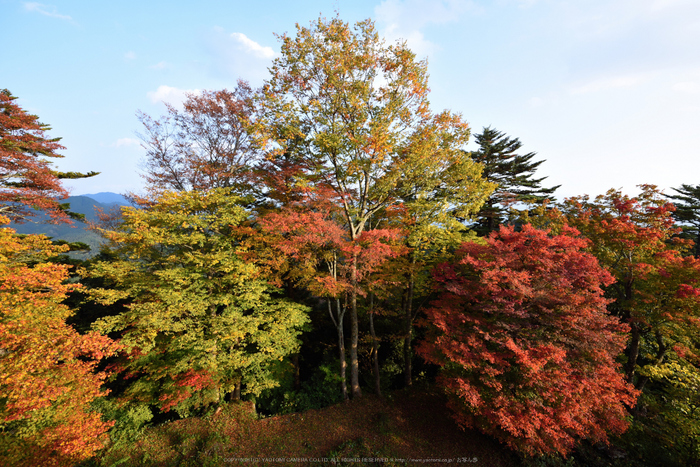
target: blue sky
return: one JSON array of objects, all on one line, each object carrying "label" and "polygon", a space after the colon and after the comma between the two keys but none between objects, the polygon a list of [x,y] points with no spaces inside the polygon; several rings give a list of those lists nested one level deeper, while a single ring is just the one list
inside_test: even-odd
[{"label": "blue sky", "polygon": [[63,138],[65,158],[56,164],[63,171],[101,171],[97,178],[67,182],[73,193],[142,191],[139,169],[145,151],[139,146],[137,109],[157,118],[165,112],[162,99],[177,105],[187,91],[233,88],[239,77],[261,86],[280,44],[274,34],[295,33],[295,22],[305,26],[320,16],[332,17],[337,9],[342,19],[352,23],[371,17],[388,42],[403,38],[420,57],[428,57],[432,108],[460,112],[476,132],[489,125],[523,141],[523,151],[535,151],[544,162],[537,175],[548,176],[547,185],[562,184],[558,195],[600,194],[613,187],[634,194],[638,183],[654,183],[667,191],[683,183],[700,185],[700,0],[406,0],[360,1],[337,0],[296,2],[280,1],[150,1],[58,1],[32,2],[0,0],[0,38],[5,45],[0,62],[0,88],[6,88],[19,98],[17,102],[53,128],[49,135]]}]

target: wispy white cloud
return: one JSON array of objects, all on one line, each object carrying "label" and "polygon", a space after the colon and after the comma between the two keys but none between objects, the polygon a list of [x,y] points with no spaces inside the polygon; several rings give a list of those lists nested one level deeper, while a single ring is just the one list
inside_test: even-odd
[{"label": "wispy white cloud", "polygon": [[697,18],[700,13],[700,3],[696,0],[588,0],[584,2],[559,1],[555,10],[559,19],[559,25],[567,30],[575,38],[608,40],[631,35],[644,35],[639,39],[653,38],[664,43],[675,40],[681,34],[688,34],[696,40],[700,32],[697,27]]},{"label": "wispy white cloud", "polygon": [[668,73],[668,87],[678,95],[680,92],[680,97],[686,101],[685,103],[688,103],[693,100],[695,105],[700,105],[700,82],[700,67],[694,67],[696,68],[682,69],[675,69],[672,73]]},{"label": "wispy white cloud", "polygon": [[256,56],[260,58],[269,59],[273,58],[275,54],[274,50],[270,47],[262,46],[249,38],[244,34],[235,32],[230,35],[236,42],[240,44],[241,48],[246,52]]},{"label": "wispy white cloud", "polygon": [[136,59],[136,53],[132,51],[128,51],[128,52],[124,54],[124,58],[128,60],[132,60]]},{"label": "wispy white cloud", "polygon": [[25,9],[28,11],[36,12],[43,15],[69,21],[73,21],[71,16],[58,13],[55,6],[47,5],[35,2],[24,2],[23,4]]},{"label": "wispy white cloud", "polygon": [[123,147],[138,146],[140,145],[140,141],[136,139],[132,138],[121,138],[112,144],[112,146],[117,147]]},{"label": "wispy white cloud", "polygon": [[697,0],[652,0],[649,6],[650,10],[656,12],[662,10],[689,5],[697,3]]},{"label": "wispy white cloud", "polygon": [[429,25],[436,24],[442,24],[459,21],[462,15],[467,12],[478,13],[484,10],[471,0],[383,0],[375,9],[375,15],[378,23],[382,29],[382,35],[391,41],[398,40],[405,40],[411,49],[420,56],[428,55],[438,49],[435,44],[426,38],[422,29]]},{"label": "wispy white cloud", "polygon": [[150,66],[151,69],[162,70],[169,68],[170,68],[170,64],[164,61],[162,61]]},{"label": "wispy white cloud", "polygon": [[538,97],[533,97],[528,100],[528,102],[530,106],[535,108],[540,107],[544,105],[544,101],[542,98]]},{"label": "wispy white cloud", "polygon": [[677,82],[672,85],[672,89],[683,93],[694,94],[700,94],[700,78],[693,80],[689,80]]},{"label": "wispy white cloud", "polygon": [[439,49],[437,45],[426,39],[422,31],[417,29],[411,30],[402,30],[397,24],[393,24],[385,28],[383,36],[390,40],[397,41],[405,41],[409,48],[421,58],[429,55]]},{"label": "wispy white cloud", "polygon": [[517,0],[517,3],[518,7],[523,8],[530,8],[534,6],[535,4],[539,3],[539,0]]},{"label": "wispy white cloud", "polygon": [[209,65],[211,72],[221,78],[229,80],[242,78],[254,84],[260,83],[268,77],[267,68],[276,55],[275,49],[257,42],[239,31],[231,33],[218,26],[212,29],[208,42],[208,50],[211,55]]},{"label": "wispy white cloud", "polygon": [[147,95],[151,101],[155,103],[162,102],[176,106],[180,106],[185,100],[188,94],[192,94],[197,95],[201,94],[201,90],[198,89],[188,90],[181,89],[165,85],[161,85],[154,91],[148,92]]},{"label": "wispy white cloud", "polygon": [[442,24],[458,21],[465,12],[479,12],[484,10],[471,0],[440,0],[436,1],[424,0],[384,0],[374,9],[379,21],[393,24],[400,23],[401,28],[418,29],[428,24]]},{"label": "wispy white cloud", "polygon": [[611,89],[622,88],[629,88],[637,86],[648,81],[651,76],[647,73],[639,73],[633,74],[615,76],[611,76],[595,79],[584,84],[572,86],[570,89],[571,94],[583,94],[594,93]]}]

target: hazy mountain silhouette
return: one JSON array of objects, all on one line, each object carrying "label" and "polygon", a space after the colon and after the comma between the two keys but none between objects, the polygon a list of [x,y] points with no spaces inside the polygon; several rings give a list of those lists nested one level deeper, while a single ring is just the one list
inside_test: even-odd
[{"label": "hazy mountain silhouette", "polygon": [[96,201],[103,204],[115,204],[127,206],[130,206],[131,204],[123,195],[111,192],[102,192],[94,194],[84,194],[79,196],[83,197],[87,197],[91,198]]},{"label": "hazy mountain silhouette", "polygon": [[30,218],[23,224],[12,223],[8,226],[14,229],[20,234],[43,234],[55,240],[65,240],[69,242],[83,242],[90,246],[90,252],[78,255],[82,257],[92,256],[98,253],[100,246],[105,240],[98,234],[87,229],[87,222],[97,222],[96,208],[101,208],[105,213],[116,207],[131,204],[122,195],[108,192],[103,192],[95,194],[72,196],[61,202],[70,204],[70,212],[85,214],[85,222],[73,221],[73,225],[61,224],[52,224],[45,222],[50,218],[42,213]]}]

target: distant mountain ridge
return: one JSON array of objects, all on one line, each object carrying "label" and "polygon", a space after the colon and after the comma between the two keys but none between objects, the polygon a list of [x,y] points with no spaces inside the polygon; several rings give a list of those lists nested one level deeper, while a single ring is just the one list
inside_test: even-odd
[{"label": "distant mountain ridge", "polygon": [[[100,247],[105,241],[100,235],[87,229],[87,223],[73,220],[73,225],[47,223],[49,217],[43,214],[38,214],[23,224],[12,223],[8,226],[14,229],[20,234],[43,234],[55,240],[65,240],[69,242],[82,242],[88,244],[91,249],[90,253],[78,255],[84,257],[93,256],[99,252]],[[131,204],[124,196],[109,192],[103,192],[95,194],[72,196],[60,202],[70,204],[70,211],[85,215],[85,222],[98,222],[96,207],[107,212],[118,206],[130,206]]]},{"label": "distant mountain ridge", "polygon": [[131,206],[132,204],[123,195],[111,192],[102,192],[94,194],[85,194],[75,196],[77,197],[87,197],[92,199],[100,203],[105,204],[116,204],[124,206]]}]

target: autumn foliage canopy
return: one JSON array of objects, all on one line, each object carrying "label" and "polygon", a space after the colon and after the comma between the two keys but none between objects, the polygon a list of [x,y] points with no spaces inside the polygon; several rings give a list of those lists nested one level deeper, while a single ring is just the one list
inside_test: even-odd
[{"label": "autumn foliage canopy", "polygon": [[608,433],[621,433],[627,426],[625,405],[634,405],[637,394],[618,371],[615,359],[625,347],[626,326],[607,314],[602,288],[613,280],[592,255],[582,251],[586,244],[575,229],[565,227],[559,236],[526,225],[520,233],[505,227],[488,237],[487,245],[464,243],[452,262],[440,265],[434,272],[440,295],[427,312],[428,336],[417,350],[425,359],[444,367],[440,380],[452,398],[450,404],[460,425],[478,428],[497,437],[513,448],[528,454],[568,453],[580,437],[606,442]]},{"label": "autumn foliage canopy", "polygon": [[641,389],[649,378],[641,373],[647,374],[669,357],[673,348],[684,354],[694,348],[700,336],[700,319],[697,314],[700,303],[700,262],[695,257],[682,255],[689,247],[689,241],[676,237],[682,231],[674,222],[672,214],[675,209],[653,185],[641,185],[641,192],[633,198],[613,190],[592,200],[585,196],[568,199],[559,210],[552,210],[546,218],[553,225],[564,222],[574,226],[591,241],[589,250],[615,278],[616,282],[608,290],[609,296],[616,298],[607,310],[630,326],[630,337],[626,351],[625,371],[627,379]]},{"label": "autumn foliage canopy", "polygon": [[[0,233],[0,395],[0,430],[3,434],[0,443],[0,465],[65,465],[91,457],[94,452],[102,448],[111,423],[103,421],[100,414],[90,410],[90,402],[106,393],[101,386],[106,374],[95,372],[96,362],[116,352],[118,345],[105,336],[92,332],[82,336],[64,322],[73,312],[62,303],[68,292],[80,286],[64,283],[68,276],[67,266],[46,262],[49,257],[63,252],[67,247],[54,246],[46,237],[33,235],[25,237],[16,236],[11,228],[1,228]],[[0,222],[7,223],[7,218],[0,216]]]},{"label": "autumn foliage canopy", "polygon": [[[431,364],[440,368],[437,383],[444,389],[457,423],[496,438],[524,457],[586,455],[581,439],[601,444],[622,433],[642,433],[647,420],[656,438],[661,421],[673,432],[665,446],[673,449],[686,439],[686,459],[700,460],[700,259],[688,256],[690,241],[680,240],[673,207],[652,184],[633,199],[614,190],[592,200],[586,195],[547,205],[555,188],[540,188],[532,153],[518,156],[520,141],[488,127],[476,139],[482,149],[473,154],[465,150],[472,130],[460,114],[430,108],[427,65],[402,42],[386,46],[370,19],[351,26],[338,18],[297,27],[296,36],[280,35],[281,48],[262,87],[257,91],[241,80],[234,89],[188,95],[181,109],[167,105],[167,115],[156,120],[141,112],[147,196],[96,227],[106,241],[99,256],[83,263],[74,276],[53,258],[66,250],[42,236],[22,236],[0,227],[0,465],[76,465],[104,448],[135,442],[149,420],[217,414],[229,400],[253,399],[267,416],[360,396],[370,358],[377,396],[395,387],[402,372],[402,388],[430,380]],[[69,222],[60,179],[91,176],[53,171],[50,161],[64,148],[45,134],[48,127],[16,105],[10,91],[0,89],[0,226],[42,210],[55,222]],[[630,454],[647,439],[640,436],[625,450]],[[513,203],[543,203],[520,212]],[[519,228],[496,225],[516,219]],[[693,190],[683,188],[689,207]]]}]

